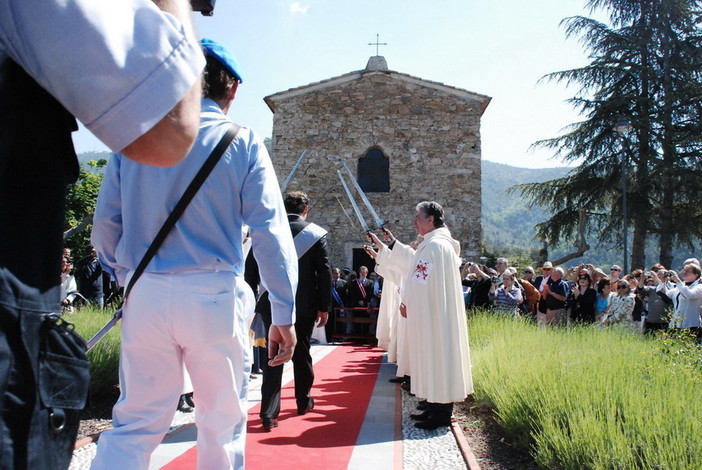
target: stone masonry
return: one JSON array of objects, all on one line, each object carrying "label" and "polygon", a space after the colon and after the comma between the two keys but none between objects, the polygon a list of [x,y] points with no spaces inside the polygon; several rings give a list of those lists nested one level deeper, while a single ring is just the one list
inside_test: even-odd
[{"label": "stone masonry", "polygon": [[[490,101],[489,97],[389,70],[383,57],[371,57],[366,69],[268,96],[265,100],[274,114],[272,142],[272,158],[280,182],[286,178],[302,151],[307,149],[307,153],[286,191],[303,190],[311,197],[310,220],[328,229],[333,266],[352,266],[353,248],[362,248],[362,231],[337,174],[343,160],[357,177],[358,161],[372,148],[380,149],[389,159],[390,192],[367,193],[368,198],[389,229],[403,242],[413,241],[416,236],[413,226],[415,204],[424,200],[435,200],[445,208],[447,226],[461,245],[463,257],[478,261],[481,232],[481,164],[480,119]],[[369,225],[373,226],[373,220],[360,199],[351,188]]]}]

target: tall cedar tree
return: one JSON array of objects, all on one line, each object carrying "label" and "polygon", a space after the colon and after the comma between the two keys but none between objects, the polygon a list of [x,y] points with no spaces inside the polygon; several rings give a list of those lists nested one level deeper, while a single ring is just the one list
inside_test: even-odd
[{"label": "tall cedar tree", "polygon": [[[586,118],[567,127],[563,135],[533,144],[551,150],[565,162],[581,162],[567,176],[555,180],[517,186],[530,205],[547,206],[554,214],[549,220],[537,225],[537,236],[555,245],[583,239],[580,229],[583,213],[588,221],[588,234],[606,242],[619,241],[622,237],[622,176],[627,178],[628,226],[633,228],[631,268],[643,267],[646,241],[650,235],[659,235],[660,263],[671,266],[673,243],[690,243],[702,236],[702,206],[698,190],[702,175],[702,45],[700,0],[590,0],[587,5],[592,11],[603,8],[610,12],[610,25],[580,16],[563,19],[568,37],[577,36],[590,53],[591,63],[585,67],[548,74],[545,79],[579,86],[578,95],[568,101]],[[631,122],[632,130],[623,136],[613,130],[614,123],[623,116]]]}]

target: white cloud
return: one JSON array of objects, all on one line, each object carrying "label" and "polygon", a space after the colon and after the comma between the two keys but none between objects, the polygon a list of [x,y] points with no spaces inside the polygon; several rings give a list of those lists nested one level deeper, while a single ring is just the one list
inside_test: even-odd
[{"label": "white cloud", "polygon": [[294,14],[306,14],[308,9],[309,9],[309,5],[303,6],[299,3],[295,2],[290,5],[290,12]]}]

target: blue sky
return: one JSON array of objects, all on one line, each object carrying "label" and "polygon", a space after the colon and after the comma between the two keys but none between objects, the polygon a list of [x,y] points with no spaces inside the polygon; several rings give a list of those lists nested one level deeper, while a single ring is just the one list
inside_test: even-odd
[{"label": "blue sky", "polygon": [[[257,0],[218,0],[214,17],[195,16],[199,35],[223,42],[232,49],[241,65],[244,80],[229,115],[238,123],[252,127],[263,137],[270,136],[273,115],[263,101],[264,96],[365,68],[368,57],[375,55],[375,46],[368,46],[380,33],[380,41],[389,45],[380,47],[380,54],[386,58],[389,69],[490,96],[492,100],[482,119],[482,159],[516,166],[534,168],[560,166],[562,162],[552,159],[550,152],[529,150],[530,144],[537,140],[558,135],[561,128],[580,119],[565,101],[576,92],[556,83],[536,83],[546,73],[585,65],[589,59],[576,39],[567,39],[559,21],[566,17],[578,15],[597,16],[585,9],[585,0],[434,0],[430,2],[415,0]],[[75,135],[77,152],[107,149],[84,128]]]}]

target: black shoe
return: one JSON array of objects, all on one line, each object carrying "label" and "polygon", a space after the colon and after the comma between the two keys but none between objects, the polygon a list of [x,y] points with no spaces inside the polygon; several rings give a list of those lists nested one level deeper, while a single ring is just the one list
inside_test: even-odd
[{"label": "black shoe", "polygon": [[394,383],[405,383],[405,378],[403,377],[396,377],[388,380],[389,382]]},{"label": "black shoe", "polygon": [[307,406],[303,407],[298,406],[298,410],[297,411],[298,415],[304,415],[308,413],[310,411],[314,409],[314,399],[310,398],[308,402]]},{"label": "black shoe", "polygon": [[189,393],[184,395],[184,396],[186,404],[188,404],[191,408],[195,408],[194,400],[194,396],[193,392]]},{"label": "black shoe", "polygon": [[179,411],[188,413],[193,411],[193,407],[192,407],[186,402],[185,395],[181,395],[177,406],[177,410]]},{"label": "black shoe", "polygon": [[421,400],[418,404],[416,408],[421,411],[425,411],[430,409],[430,406],[427,400]]},{"label": "black shoe", "polygon": [[407,392],[408,392],[410,396],[415,396],[415,394],[411,393],[411,387],[409,382],[405,382],[401,384],[401,388]]},{"label": "black shoe", "polygon": [[440,427],[447,426],[451,425],[451,417],[443,417],[433,414],[426,419],[415,423],[415,427],[421,429],[430,430],[434,430]]},{"label": "black shoe", "polygon": [[265,432],[271,432],[272,428],[278,427],[278,421],[277,419],[267,418],[261,418],[263,427]]},{"label": "black shoe", "polygon": [[415,420],[421,421],[428,420],[431,415],[431,411],[427,410],[421,413],[415,414],[411,414],[410,417]]}]

